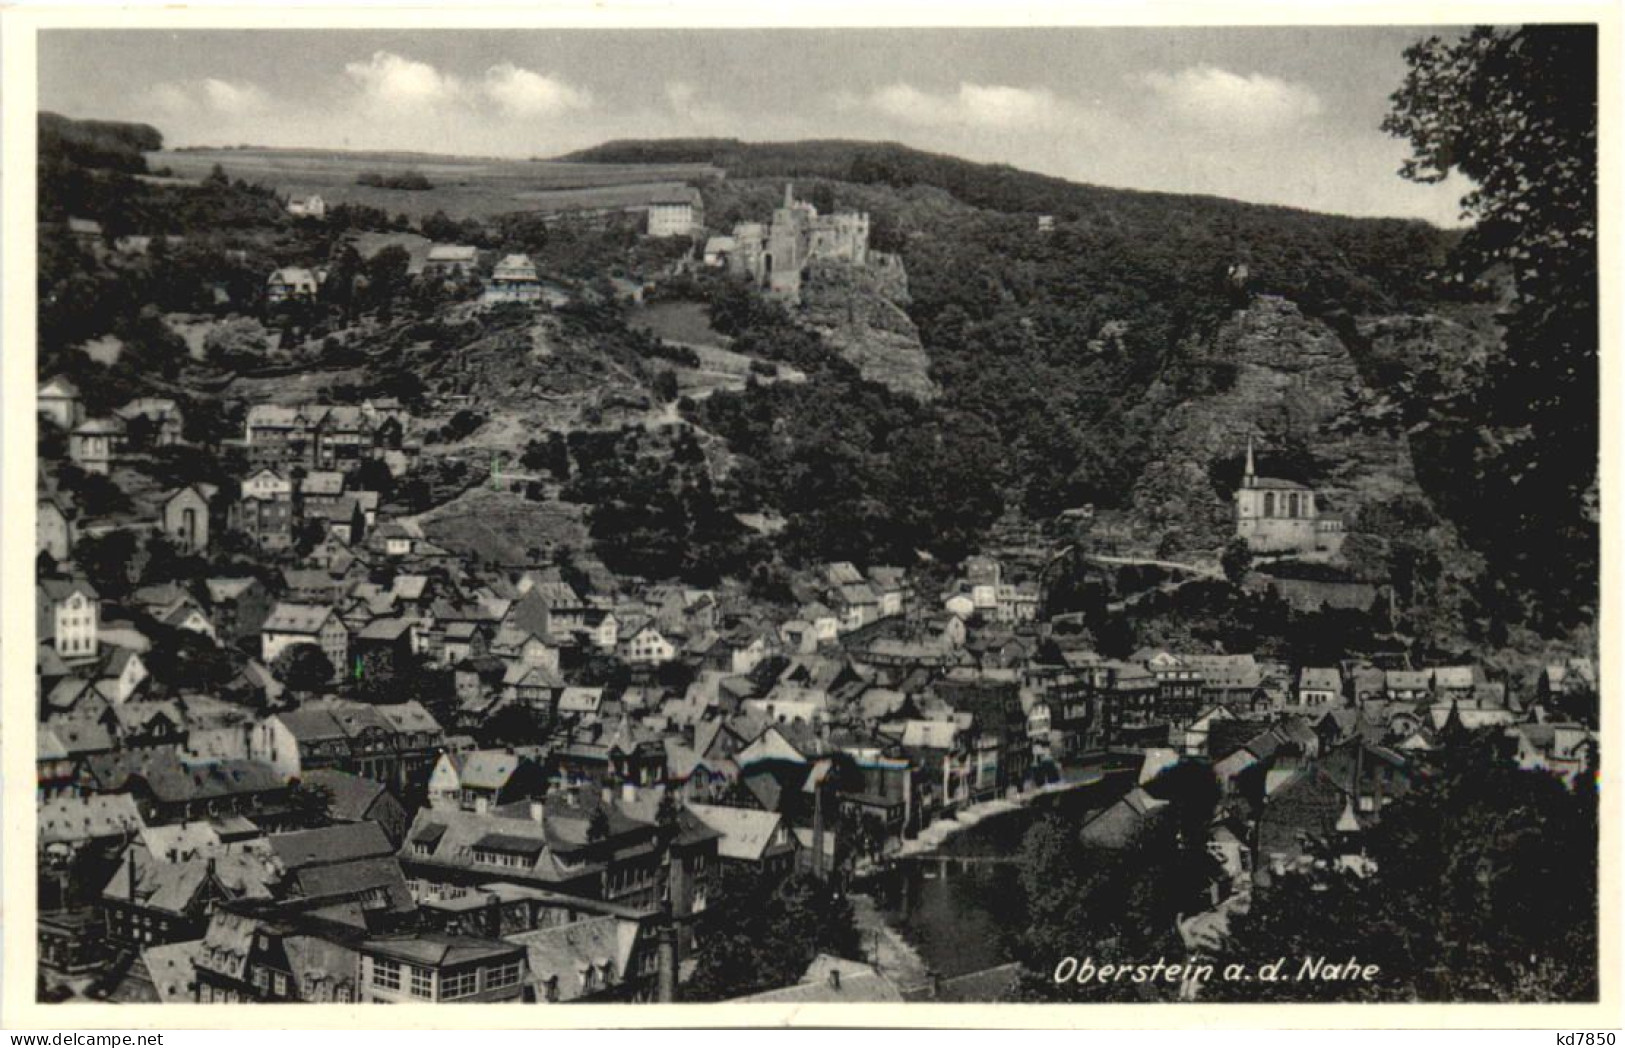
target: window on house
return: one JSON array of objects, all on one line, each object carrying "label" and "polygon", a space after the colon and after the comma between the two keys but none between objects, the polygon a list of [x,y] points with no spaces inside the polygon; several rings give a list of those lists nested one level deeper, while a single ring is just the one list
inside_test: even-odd
[{"label": "window on house", "polygon": [[433,999],[434,972],[430,969],[412,966],[410,972],[410,991],[413,996],[425,999]]},{"label": "window on house", "polygon": [[441,982],[441,998],[446,1001],[474,995],[478,990],[478,973],[474,969],[443,976]]},{"label": "window on house", "polygon": [[280,997],[287,995],[287,978],[285,974],[279,972],[273,974],[272,983],[273,994]]},{"label": "window on house", "polygon": [[385,960],[374,959],[372,963],[372,980],[373,984],[384,989],[399,990],[401,986],[401,967],[399,963]]},{"label": "window on house", "polygon": [[521,976],[521,963],[516,961],[511,963],[488,969],[486,973],[485,985],[488,990],[507,988],[518,984]]},{"label": "window on house", "polygon": [[257,968],[254,972],[252,979],[254,987],[258,990],[262,992],[266,991],[268,987],[268,973],[266,969],[262,968]]}]

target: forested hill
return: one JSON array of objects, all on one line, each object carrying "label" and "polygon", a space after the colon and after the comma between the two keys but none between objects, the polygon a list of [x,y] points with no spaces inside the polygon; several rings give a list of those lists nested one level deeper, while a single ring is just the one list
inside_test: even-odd
[{"label": "forested hill", "polygon": [[[1481,590],[1484,579],[1522,573],[1493,570],[1476,558],[1488,509],[1473,497],[1475,412],[1467,406],[1501,340],[1495,317],[1502,289],[1447,278],[1460,234],[1416,221],[1350,218],[1214,198],[1110,189],[883,144],[833,141],[754,145],[725,139],[610,143],[565,159],[604,162],[704,161],[725,168],[728,179],[704,184],[707,226],[717,230],[768,215],[789,181],[820,209],[859,209],[871,214],[873,247],[900,254],[907,268],[910,317],[918,329],[945,412],[989,428],[1001,453],[993,471],[1004,494],[1037,520],[1085,502],[1119,514],[1140,540],[1174,551],[1212,551],[1229,537],[1229,506],[1246,440],[1253,437],[1269,472],[1317,486],[1347,523],[1355,572],[1374,581],[1395,580],[1415,633],[1440,639],[1483,639],[1529,613]],[[1543,604],[1585,608],[1566,593]],[[1038,230],[1040,215],[1053,216],[1053,231]]]},{"label": "forested hill", "polygon": [[731,179],[798,178],[886,186],[896,189],[935,187],[972,207],[1009,214],[1050,215],[1061,221],[1117,230],[1133,236],[1186,238],[1195,230],[1225,252],[1204,262],[1227,267],[1238,253],[1262,263],[1274,282],[1259,289],[1314,295],[1349,309],[1392,307],[1432,297],[1425,279],[1454,243],[1457,235],[1415,220],[1350,218],[1215,197],[1120,189],[1077,183],[1000,164],[984,164],[891,143],[833,140],[751,144],[732,139],[617,140],[559,158],[571,162],[620,163],[704,162],[723,168]]}]

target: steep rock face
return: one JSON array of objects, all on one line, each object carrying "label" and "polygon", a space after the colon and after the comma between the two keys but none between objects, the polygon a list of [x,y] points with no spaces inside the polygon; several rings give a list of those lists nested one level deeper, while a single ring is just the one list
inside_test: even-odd
[{"label": "steep rock face", "polygon": [[1371,397],[1349,348],[1335,331],[1319,320],[1303,316],[1295,304],[1280,298],[1258,297],[1233,315],[1211,339],[1180,346],[1178,365],[1156,381],[1140,410],[1149,412],[1153,435],[1150,464],[1135,486],[1132,503],[1137,517],[1162,530],[1178,529],[1184,544],[1192,548],[1220,546],[1233,533],[1230,473],[1252,437],[1262,473],[1278,473],[1291,448],[1307,454],[1309,475],[1293,478],[1313,483],[1323,494],[1324,511],[1335,512],[1351,524],[1361,505],[1418,489],[1409,445],[1400,426],[1354,426],[1353,408]]},{"label": "steep rock face", "polygon": [[928,373],[930,363],[913,322],[905,310],[909,300],[906,274],[900,258],[876,254],[870,265],[863,267],[817,262],[810,266],[802,282],[802,315],[844,359],[856,366],[864,378],[925,401],[939,393]]}]

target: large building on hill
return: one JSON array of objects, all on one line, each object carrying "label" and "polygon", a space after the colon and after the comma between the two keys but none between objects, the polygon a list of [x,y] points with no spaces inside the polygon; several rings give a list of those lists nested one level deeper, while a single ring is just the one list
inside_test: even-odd
[{"label": "large building on hill", "polygon": [[1320,512],[1315,490],[1293,481],[1256,475],[1253,445],[1249,438],[1243,480],[1235,495],[1236,535],[1245,541],[1251,550],[1258,553],[1339,553],[1342,545],[1343,525],[1341,518]]},{"label": "large building on hill", "polygon": [[811,203],[795,200],[793,186],[787,183],[782,207],[775,209],[770,226],[746,222],[734,227],[731,250],[716,261],[726,264],[733,275],[749,277],[758,286],[794,302],[799,299],[802,276],[809,262],[822,259],[863,266],[869,262],[870,219],[867,213],[845,211],[822,216]]}]

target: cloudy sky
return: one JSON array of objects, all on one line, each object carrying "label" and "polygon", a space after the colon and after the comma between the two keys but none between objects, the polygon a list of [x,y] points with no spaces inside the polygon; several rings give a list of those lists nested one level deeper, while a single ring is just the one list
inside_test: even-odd
[{"label": "cloudy sky", "polygon": [[1418,217],[1454,225],[1463,185],[1416,186],[1396,176],[1406,147],[1377,128],[1404,73],[1403,48],[1432,31],[1414,27],[1294,28],[827,30],[50,31],[40,36],[40,105],[71,116],[142,120],[157,125],[170,145],[255,145],[403,149],[496,156],[551,156],[616,137],[722,135],[750,140],[835,137],[887,140],[1111,186],[1212,194],[1346,214]]}]

